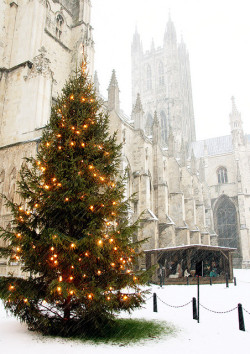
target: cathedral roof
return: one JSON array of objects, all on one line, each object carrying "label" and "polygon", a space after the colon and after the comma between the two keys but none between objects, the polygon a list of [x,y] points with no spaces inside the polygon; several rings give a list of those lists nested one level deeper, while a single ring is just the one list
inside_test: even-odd
[{"label": "cathedral roof", "polygon": [[194,152],[195,157],[198,158],[205,156],[205,155],[212,156],[229,153],[233,152],[233,147],[232,138],[231,134],[226,136],[222,136],[198,141],[192,143],[192,147]]}]

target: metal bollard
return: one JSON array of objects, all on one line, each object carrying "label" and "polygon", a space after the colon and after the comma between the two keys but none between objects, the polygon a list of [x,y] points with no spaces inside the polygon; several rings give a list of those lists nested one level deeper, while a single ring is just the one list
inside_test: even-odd
[{"label": "metal bollard", "polygon": [[210,285],[212,285],[212,277],[210,275]]},{"label": "metal bollard", "polygon": [[245,331],[244,317],[243,314],[242,304],[239,303],[238,306],[238,314],[239,326],[239,330],[244,331]]},{"label": "metal bollard", "polygon": [[237,285],[236,278],[235,276],[234,278],[234,286],[236,286]]},{"label": "metal bollard", "polygon": [[228,273],[226,273],[226,287],[230,287],[229,286]]},{"label": "metal bollard", "polygon": [[197,313],[196,298],[194,297],[192,298],[193,312],[193,319],[197,320]]},{"label": "metal bollard", "polygon": [[156,293],[153,293],[153,312],[158,312],[157,307],[157,297]]},{"label": "metal bollard", "polygon": [[189,277],[187,277],[186,284],[187,285],[189,285]]}]

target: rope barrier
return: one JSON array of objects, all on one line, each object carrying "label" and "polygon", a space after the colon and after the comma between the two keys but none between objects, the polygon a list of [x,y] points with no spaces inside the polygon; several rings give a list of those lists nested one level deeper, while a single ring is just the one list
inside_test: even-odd
[{"label": "rope barrier", "polygon": [[238,308],[237,306],[232,309],[225,311],[216,311],[209,309],[200,303],[200,306],[208,311],[213,312],[211,313],[223,314],[231,312],[237,309]]},{"label": "rope barrier", "polygon": [[177,305],[172,305],[168,304],[162,300],[157,296],[157,297],[161,302],[170,307],[176,308],[180,308],[188,305],[193,302],[192,301],[192,300],[187,303],[186,303],[182,305],[176,306]]},{"label": "rope barrier", "polygon": [[250,315],[250,312],[248,311],[244,308],[243,309],[244,311]]}]

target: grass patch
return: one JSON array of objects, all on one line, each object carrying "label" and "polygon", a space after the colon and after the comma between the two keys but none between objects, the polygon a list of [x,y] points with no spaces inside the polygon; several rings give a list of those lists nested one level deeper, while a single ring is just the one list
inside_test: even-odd
[{"label": "grass patch", "polygon": [[97,333],[85,335],[77,338],[83,341],[90,341],[96,344],[115,344],[122,345],[135,344],[142,341],[149,340],[159,339],[164,336],[173,334],[175,331],[175,327],[168,325],[164,322],[148,320],[138,319],[116,319],[112,326],[108,326],[106,327],[101,337]]}]

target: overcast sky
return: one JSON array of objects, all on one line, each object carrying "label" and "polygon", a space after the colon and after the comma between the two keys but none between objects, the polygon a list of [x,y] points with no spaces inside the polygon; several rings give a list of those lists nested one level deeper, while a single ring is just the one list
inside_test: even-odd
[{"label": "overcast sky", "polygon": [[191,72],[197,139],[201,139],[230,134],[229,119],[229,114],[231,110],[231,96],[235,96],[237,106],[242,115],[244,133],[250,133],[250,0],[125,0],[92,0],[92,25],[94,29],[95,53],[95,68],[98,73],[101,93],[107,98],[107,88],[110,80],[112,69],[116,70],[120,91],[121,108],[127,115],[131,115],[131,43],[136,24],[141,37],[144,50],[150,49],[150,45],[153,37],[156,47],[162,46],[164,33],[170,9],[172,19],[176,27],[178,42],[183,35],[190,56]]}]

